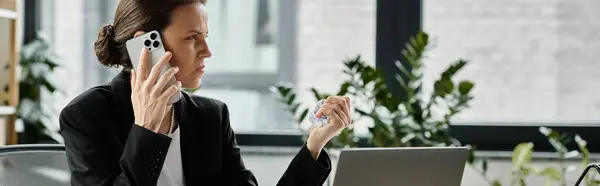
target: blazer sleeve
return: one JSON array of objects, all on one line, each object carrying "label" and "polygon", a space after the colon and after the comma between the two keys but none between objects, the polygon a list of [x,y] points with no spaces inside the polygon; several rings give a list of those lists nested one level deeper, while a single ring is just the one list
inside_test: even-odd
[{"label": "blazer sleeve", "polygon": [[119,147],[115,147],[114,143],[107,142],[111,136],[117,136],[108,133],[113,131],[107,130],[109,120],[95,113],[108,113],[100,110],[88,110],[85,106],[77,105],[71,105],[64,108],[60,115],[59,119],[61,134],[64,139],[68,164],[71,172],[71,185],[98,186],[104,186],[117,185],[121,186],[156,185],[160,171],[161,171],[171,139],[168,137],[158,134],[134,124],[130,131],[124,148],[122,154],[117,153]]},{"label": "blazer sleeve", "polygon": [[[314,159],[304,143],[297,155],[292,160],[287,169],[277,184],[277,186],[322,186],[331,171],[331,163],[328,154],[323,150],[320,154],[318,161]],[[247,186],[257,186],[258,184],[255,177],[251,171],[246,168],[241,157],[241,153],[240,148],[237,144],[234,132],[230,125],[228,108],[224,104],[222,114],[222,120],[224,143],[222,148],[224,157],[223,162],[226,173],[225,175],[232,175],[227,179],[235,183],[231,183],[228,185]]]}]

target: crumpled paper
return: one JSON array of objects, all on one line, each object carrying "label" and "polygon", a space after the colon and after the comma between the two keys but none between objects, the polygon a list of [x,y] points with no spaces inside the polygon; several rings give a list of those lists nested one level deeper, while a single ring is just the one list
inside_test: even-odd
[{"label": "crumpled paper", "polygon": [[324,100],[319,100],[316,105],[316,106],[313,110],[309,112],[309,121],[310,121],[312,125],[311,127],[321,127],[327,124],[328,123],[328,119],[327,116],[323,115],[322,117],[316,117],[316,115],[315,115],[323,105],[324,104]]}]

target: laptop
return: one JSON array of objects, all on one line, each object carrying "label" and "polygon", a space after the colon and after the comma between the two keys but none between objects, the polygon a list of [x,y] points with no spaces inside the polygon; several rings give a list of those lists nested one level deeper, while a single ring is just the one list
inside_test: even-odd
[{"label": "laptop", "polygon": [[397,186],[401,185],[420,186],[460,186],[462,179],[465,166],[468,156],[468,147],[406,147],[404,148],[353,148],[341,150],[333,182],[333,186]]}]

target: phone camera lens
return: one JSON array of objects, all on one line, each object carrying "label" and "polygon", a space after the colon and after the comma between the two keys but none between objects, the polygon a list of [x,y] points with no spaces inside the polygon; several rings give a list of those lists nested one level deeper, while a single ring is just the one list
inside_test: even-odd
[{"label": "phone camera lens", "polygon": [[159,48],[160,43],[158,41],[154,41],[153,43],[153,47],[157,48],[158,46]]},{"label": "phone camera lens", "polygon": [[156,39],[157,35],[156,33],[152,33],[150,36],[150,37],[152,40]]},{"label": "phone camera lens", "polygon": [[149,40],[145,40],[144,45],[148,47],[151,45],[151,41]]}]

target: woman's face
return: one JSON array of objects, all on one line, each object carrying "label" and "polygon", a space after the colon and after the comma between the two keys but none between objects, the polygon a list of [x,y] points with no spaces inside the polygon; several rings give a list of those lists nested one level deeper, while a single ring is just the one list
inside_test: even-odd
[{"label": "woman's face", "polygon": [[206,42],[206,37],[208,33],[207,22],[207,14],[204,5],[200,3],[192,3],[178,7],[173,10],[171,17],[171,23],[163,32],[162,36],[166,49],[172,53],[171,65],[179,67],[179,71],[175,76],[178,81],[181,81],[183,87],[188,88],[195,88],[199,87],[201,83],[201,79],[204,75],[205,59],[210,57],[211,53]]}]

